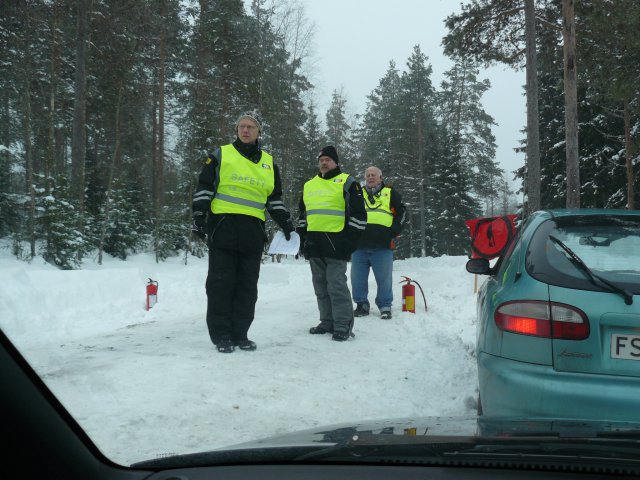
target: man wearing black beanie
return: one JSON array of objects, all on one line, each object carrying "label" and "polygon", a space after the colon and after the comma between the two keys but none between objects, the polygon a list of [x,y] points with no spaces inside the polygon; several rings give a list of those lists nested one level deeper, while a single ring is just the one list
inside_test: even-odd
[{"label": "man wearing black beanie", "polygon": [[351,294],[348,287],[346,273],[347,263],[356,247],[359,238],[366,228],[366,212],[361,188],[356,179],[340,170],[338,153],[333,145],[323,147],[318,156],[319,174],[305,183],[300,204],[299,232],[304,245],[304,256],[310,261],[312,280],[320,314],[320,324],[310,329],[311,334],[333,333],[332,339],[336,341],[346,341],[352,336],[353,322],[353,311]]},{"label": "man wearing black beanie", "polygon": [[339,160],[337,152],[334,146],[330,145],[323,148],[322,149],[319,154],[318,157],[319,158],[323,156],[327,156],[335,161],[336,165],[339,163]]}]

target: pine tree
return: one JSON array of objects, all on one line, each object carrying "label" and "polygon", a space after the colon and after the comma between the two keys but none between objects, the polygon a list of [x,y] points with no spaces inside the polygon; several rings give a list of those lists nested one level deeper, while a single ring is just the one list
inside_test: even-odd
[{"label": "pine tree", "polygon": [[307,121],[305,125],[305,142],[306,148],[303,155],[302,172],[304,173],[303,177],[306,177],[310,173],[315,173],[317,170],[317,165],[316,161],[321,148],[327,144],[328,142],[322,132],[319,120],[317,116],[314,103],[312,102],[309,106],[307,112]]},{"label": "pine tree", "polygon": [[[540,208],[540,193],[539,172],[540,168],[538,102],[536,37],[539,32],[535,16],[542,17],[540,10],[549,0],[538,0],[538,12],[535,8],[537,0],[474,0],[474,2],[462,6],[462,13],[448,17],[446,23],[449,33],[443,40],[446,54],[452,57],[467,57],[486,64],[503,63],[518,69],[525,66],[527,74],[526,90],[527,94],[527,162],[525,188],[528,198],[527,208],[530,213]],[[554,22],[546,22],[548,26]]]},{"label": "pine tree", "polygon": [[[580,153],[581,175],[584,180],[581,186],[581,206],[586,207],[624,207],[627,201],[625,184],[624,131],[623,120],[618,106],[609,95],[608,90],[590,76],[588,70],[579,71],[578,84],[579,102],[578,116],[581,120],[580,137]],[[555,33],[548,32],[540,37],[540,109],[541,141],[540,146],[542,162],[541,167],[541,202],[543,208],[559,208],[565,205],[566,186],[565,147],[562,64],[562,55]],[[588,45],[593,41],[589,36],[588,17],[582,16],[578,28],[586,37],[581,41]]]},{"label": "pine tree", "polygon": [[398,153],[403,160],[398,165],[405,174],[400,183],[401,190],[407,202],[413,223],[410,229],[411,235],[411,255],[428,256],[432,250],[432,245],[428,236],[428,225],[434,217],[432,209],[433,202],[429,192],[433,192],[430,183],[438,147],[441,142],[437,132],[434,109],[435,103],[435,90],[432,85],[431,78],[432,68],[428,63],[428,59],[417,44],[407,62],[407,70],[401,75],[401,117],[399,143],[401,149]]},{"label": "pine tree", "polygon": [[496,199],[498,195],[498,181],[503,173],[495,160],[496,146],[491,127],[495,124],[492,117],[485,112],[481,102],[483,94],[490,88],[489,80],[477,81],[478,69],[470,60],[461,59],[457,61],[453,68],[445,73],[446,80],[442,82],[442,90],[439,95],[438,117],[443,123],[449,135],[452,152],[457,161],[470,176],[472,190],[478,199]]},{"label": "pine tree", "polygon": [[511,188],[508,174],[505,173],[504,177],[500,180],[499,185],[500,195],[498,208],[500,209],[488,211],[489,216],[504,215],[512,214],[517,211],[517,203],[513,193],[515,193]]},{"label": "pine tree", "polygon": [[456,154],[455,144],[450,144],[446,139],[446,134],[444,130],[440,136],[439,153],[433,167],[433,172],[429,186],[432,191],[429,197],[431,202],[429,228],[429,235],[431,247],[430,255],[462,255],[468,252],[469,238],[465,220],[476,218],[480,215],[481,210],[477,200],[470,193],[470,183],[468,179],[469,170]]},{"label": "pine tree", "polygon": [[405,172],[401,166],[404,162],[401,153],[404,148],[401,144],[406,135],[402,124],[401,84],[399,72],[396,67],[395,62],[391,61],[385,75],[374,90],[368,97],[367,108],[362,120],[362,126],[358,133],[360,148],[360,154],[357,165],[357,170],[362,173],[369,166],[373,164],[382,170],[386,182],[395,183]]},{"label": "pine tree", "polygon": [[304,133],[303,137],[305,147],[290,171],[290,177],[287,183],[288,187],[285,198],[290,208],[292,215],[297,218],[299,202],[302,192],[304,183],[310,179],[318,173],[318,165],[317,160],[318,154],[322,148],[328,143],[321,130],[321,126],[315,110],[315,104],[311,102],[306,112],[307,120],[304,127]]},{"label": "pine tree", "polygon": [[170,257],[176,256],[179,252],[186,249],[188,241],[187,236],[187,232],[184,227],[184,205],[182,195],[171,193],[167,195],[169,199],[168,205],[163,208],[160,224],[161,226],[158,233],[157,244],[157,253],[159,260],[165,260]]},{"label": "pine tree", "polygon": [[351,137],[350,133],[351,129],[346,116],[346,108],[347,100],[342,90],[334,90],[332,94],[332,100],[326,114],[326,128],[325,135],[327,139],[327,143],[333,145],[337,149],[339,157],[349,158],[351,150]]},{"label": "pine tree", "polygon": [[86,245],[82,236],[76,228],[79,213],[75,207],[69,183],[66,176],[61,174],[54,179],[50,179],[51,185],[48,189],[50,193],[46,194],[44,189],[40,190],[41,195],[38,200],[43,212],[40,222],[42,229],[46,233],[42,251],[42,256],[46,261],[63,269],[74,269],[79,267],[80,263],[77,253],[86,251]]},{"label": "pine tree", "polygon": [[[209,148],[226,143],[232,138],[234,123],[239,113],[243,110],[257,108],[252,102],[240,101],[239,96],[251,88],[249,71],[256,66],[248,57],[256,40],[246,28],[246,16],[241,0],[201,0],[198,8],[190,12],[196,19],[190,42],[190,52],[187,70],[188,75],[186,89],[187,111],[183,133],[185,151],[199,168],[198,161]],[[258,99],[254,89],[253,99]]]},{"label": "pine tree", "polygon": [[[637,66],[640,62],[640,39],[637,33],[637,28],[640,23],[640,4],[635,0],[597,1],[592,0],[577,3],[578,29],[580,33],[579,54],[582,76],[589,79],[582,85],[589,90],[589,96],[601,100],[597,103],[606,104],[604,115],[608,112],[623,119],[618,135],[621,140],[623,149],[620,156],[624,161],[626,180],[626,207],[630,209],[636,208],[640,199],[640,180],[637,165],[640,158],[639,137],[638,132],[640,125],[640,91]],[[614,204],[620,205],[619,200],[613,200]]]},{"label": "pine tree", "polygon": [[[252,16],[248,19],[248,30],[258,32],[258,44],[250,52],[250,67],[247,75],[250,87],[247,95],[242,96],[248,108],[257,108],[268,126],[263,133],[263,144],[276,160],[284,183],[288,184],[291,179],[289,170],[305,148],[302,128],[306,120],[306,114],[302,96],[311,86],[306,78],[301,72],[302,61],[305,57],[308,44],[303,32],[305,19],[302,10],[289,8],[284,3],[279,10],[273,3],[269,9],[265,8],[266,0],[254,0],[251,9]],[[287,50],[288,42],[292,48]]]},{"label": "pine tree", "polygon": [[[151,227],[144,209],[140,208],[143,192],[135,181],[125,181],[119,178],[114,183],[114,187],[109,201],[110,205],[109,219],[106,228],[104,251],[113,256],[125,260],[131,254],[141,251],[147,243],[151,231]],[[102,214],[96,218],[101,222],[106,221],[105,214],[107,203],[105,202],[102,207]]]}]

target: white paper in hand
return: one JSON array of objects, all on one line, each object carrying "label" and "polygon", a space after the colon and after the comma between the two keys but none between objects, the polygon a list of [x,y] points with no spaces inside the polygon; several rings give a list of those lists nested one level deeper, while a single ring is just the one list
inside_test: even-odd
[{"label": "white paper in hand", "polygon": [[300,246],[300,236],[295,232],[291,232],[291,238],[288,242],[285,238],[284,232],[279,230],[275,234],[268,250],[268,254],[279,254],[294,255],[298,254]]}]

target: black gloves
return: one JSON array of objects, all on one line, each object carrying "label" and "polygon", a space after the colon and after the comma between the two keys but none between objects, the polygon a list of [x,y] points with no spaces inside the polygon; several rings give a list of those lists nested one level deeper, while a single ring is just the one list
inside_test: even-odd
[{"label": "black gloves", "polygon": [[297,227],[296,231],[299,236],[300,240],[300,245],[299,254],[300,256],[304,256],[304,251],[306,236],[306,229],[302,227]]},{"label": "black gloves", "polygon": [[291,233],[295,230],[291,221],[287,222],[283,227],[283,230],[285,238],[288,242],[291,238]]},{"label": "black gloves", "polygon": [[206,216],[202,211],[197,211],[193,213],[191,230],[192,234],[201,240],[206,242]]}]

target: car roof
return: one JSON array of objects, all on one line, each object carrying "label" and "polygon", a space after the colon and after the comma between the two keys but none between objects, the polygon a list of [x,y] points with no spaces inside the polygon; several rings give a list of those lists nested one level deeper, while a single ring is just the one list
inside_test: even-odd
[{"label": "car roof", "polygon": [[531,227],[539,224],[548,219],[564,217],[591,216],[636,216],[640,215],[640,210],[616,209],[588,208],[573,208],[569,209],[565,208],[559,208],[555,209],[547,209],[534,212],[528,220],[529,226]]},{"label": "car roof", "polygon": [[542,210],[536,213],[546,214],[550,217],[557,216],[593,215],[640,215],[640,210],[616,209],[588,208],[574,208],[570,209],[554,209]]}]

